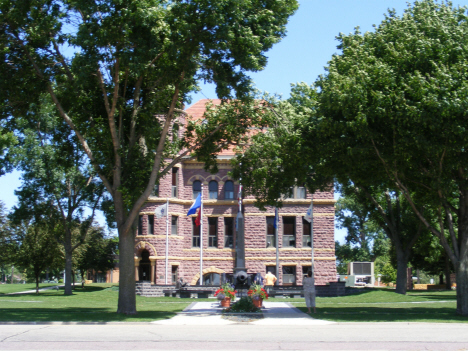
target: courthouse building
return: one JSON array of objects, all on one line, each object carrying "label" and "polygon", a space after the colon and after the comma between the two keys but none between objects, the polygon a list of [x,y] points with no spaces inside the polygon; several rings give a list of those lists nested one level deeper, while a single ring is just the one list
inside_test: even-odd
[{"label": "courthouse building", "polygon": [[[228,278],[232,276],[236,259],[235,243],[236,239],[235,219],[238,212],[237,196],[240,184],[229,176],[230,160],[234,155],[230,150],[218,155],[219,171],[216,175],[205,171],[202,163],[192,160],[183,161],[173,167],[172,171],[161,179],[154,192],[140,211],[138,228],[135,238],[135,276],[137,281],[151,281],[154,285],[173,284],[180,278],[192,285],[197,285],[200,278],[200,249],[203,255],[202,268],[204,285],[219,285],[221,274],[225,273]],[[278,243],[275,241],[274,216],[274,208],[268,206],[264,212],[254,206],[254,198],[247,197],[243,200],[245,224],[245,265],[248,273],[260,273],[263,277],[267,271],[272,271],[278,278],[280,285],[301,285],[303,277],[311,267],[310,223],[303,219],[312,200],[314,205],[313,235],[316,284],[322,285],[336,280],[335,246],[334,239],[334,198],[333,190],[311,194],[301,187],[296,187],[279,210]],[[200,235],[200,227],[195,224],[196,216],[186,216],[195,199],[203,189],[203,236]],[[186,110],[188,118],[201,118],[208,100],[201,100]],[[155,217],[155,208],[168,202],[168,227],[166,221],[166,216],[159,218]],[[276,272],[276,245],[279,249],[279,270]],[[166,239],[168,245],[166,258]]]}]

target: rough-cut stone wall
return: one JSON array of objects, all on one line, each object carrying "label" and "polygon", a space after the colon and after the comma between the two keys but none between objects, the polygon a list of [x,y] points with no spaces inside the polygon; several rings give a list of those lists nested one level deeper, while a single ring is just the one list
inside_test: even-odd
[{"label": "rough-cut stone wall", "polygon": [[[171,266],[177,266],[179,277],[190,283],[198,279],[200,271],[199,258],[201,249],[192,247],[192,218],[185,215],[193,202],[192,189],[193,181],[200,180],[203,184],[204,211],[203,216],[203,263],[204,273],[232,273],[235,265],[235,251],[230,248],[224,248],[224,218],[236,216],[239,207],[236,200],[224,200],[224,185],[227,180],[231,180],[228,175],[229,167],[228,163],[221,163],[219,173],[213,175],[204,171],[200,163],[188,162],[179,165],[177,198],[171,198],[172,174],[167,174],[160,182],[159,197],[150,197],[140,212],[143,220],[142,233],[136,236],[135,245],[142,241],[151,244],[157,253],[149,258],[155,263],[153,282],[157,284],[165,284],[165,272],[166,218],[154,219],[154,235],[148,235],[148,216],[153,215],[156,207],[164,204],[169,196],[169,250],[167,271],[169,284],[171,284]],[[292,266],[296,268],[296,284],[302,284],[303,267],[311,268],[311,247],[302,247],[303,218],[310,204],[312,195],[307,193],[307,199],[287,199],[279,212],[280,219],[278,233],[280,268],[278,276],[280,284],[282,284],[282,266]],[[313,226],[314,238],[315,273],[316,284],[325,284],[336,280],[336,272],[334,242],[334,210],[333,189],[313,194],[314,206],[314,222]],[[274,216],[274,208],[268,206],[265,211],[261,211],[253,205],[253,198],[249,197],[244,201],[245,213],[245,223],[246,267],[249,273],[257,273],[266,274],[266,266],[276,266],[276,248],[266,248],[266,216]],[[296,247],[283,247],[283,216],[295,217],[296,229]],[[208,217],[218,217],[218,247],[208,247]],[[209,200],[208,184],[212,180],[218,181],[218,200]],[[178,217],[177,235],[171,234],[171,216]],[[138,261],[141,257],[141,249],[135,250],[136,260],[136,269],[138,269]],[[234,196],[237,200],[238,182],[234,182]]]}]

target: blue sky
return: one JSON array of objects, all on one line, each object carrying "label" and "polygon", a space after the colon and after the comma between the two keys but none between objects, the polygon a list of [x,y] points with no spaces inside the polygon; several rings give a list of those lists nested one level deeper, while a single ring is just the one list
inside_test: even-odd
[{"label": "blue sky", "polygon": [[[300,6],[298,10],[290,20],[287,27],[287,36],[267,53],[268,59],[268,65],[263,71],[251,74],[253,80],[259,90],[281,95],[285,98],[289,97],[290,83],[305,82],[311,85],[320,74],[325,73],[324,69],[333,54],[339,53],[336,47],[338,43],[335,37],[341,32],[347,34],[353,32],[356,26],[360,27],[361,32],[372,31],[374,24],[379,25],[388,9],[395,9],[398,15],[402,14],[407,5],[407,1],[399,0],[389,1],[377,0],[300,0]],[[20,186],[19,173],[15,172],[10,174],[0,177],[0,198],[9,209],[17,202],[13,191]],[[192,96],[193,102],[206,98],[216,98],[213,85],[202,85],[202,90]],[[336,236],[337,240],[343,241],[346,232],[337,229]],[[468,6],[468,0],[464,1],[452,1],[455,6]]]}]

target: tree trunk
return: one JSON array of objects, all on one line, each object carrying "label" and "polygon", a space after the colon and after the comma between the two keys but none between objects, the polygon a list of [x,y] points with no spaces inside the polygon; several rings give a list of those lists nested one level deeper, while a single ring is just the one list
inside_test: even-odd
[{"label": "tree trunk", "polygon": [[396,248],[397,262],[397,270],[396,289],[396,293],[402,294],[406,294],[407,290],[407,272],[408,260],[405,256],[403,252],[399,252],[399,251],[403,251]]},{"label": "tree trunk", "polygon": [[39,274],[36,274],[35,278],[36,282],[36,294],[39,294]]},{"label": "tree trunk", "polygon": [[72,295],[72,281],[71,277],[72,265],[72,252],[70,247],[66,242],[65,247],[65,290],[64,295]]},{"label": "tree trunk", "polygon": [[457,302],[457,314],[464,316],[468,316],[468,253],[465,248],[460,255],[460,259],[459,263],[456,268],[456,280]]},{"label": "tree trunk", "polygon": [[126,233],[121,233],[119,228],[119,296],[117,313],[121,313],[129,315],[136,314],[135,279],[134,247],[134,237],[132,232],[130,231]]}]

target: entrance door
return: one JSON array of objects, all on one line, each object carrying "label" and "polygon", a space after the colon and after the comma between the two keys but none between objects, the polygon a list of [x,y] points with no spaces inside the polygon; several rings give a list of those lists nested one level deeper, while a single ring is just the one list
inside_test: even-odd
[{"label": "entrance door", "polygon": [[141,260],[139,266],[139,281],[151,281],[151,263],[149,259],[150,254],[147,250],[143,250],[141,254],[142,259]]}]

